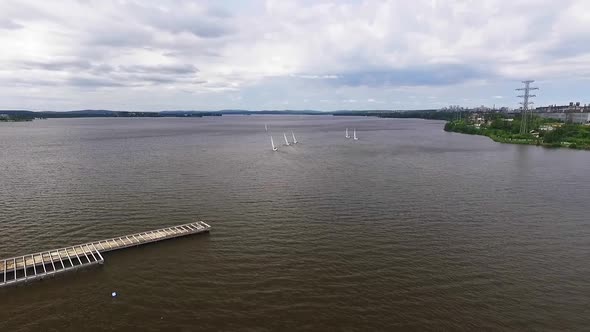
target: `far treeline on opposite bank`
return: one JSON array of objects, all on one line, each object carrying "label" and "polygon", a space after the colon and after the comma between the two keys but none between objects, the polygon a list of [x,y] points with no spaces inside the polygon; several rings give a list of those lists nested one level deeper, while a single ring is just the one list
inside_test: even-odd
[{"label": "far treeline on opposite bank", "polygon": [[441,112],[435,109],[429,110],[402,111],[384,110],[350,111],[346,110],[328,112],[312,110],[267,110],[255,111],[235,109],[229,109],[227,110],[205,111],[181,110],[174,110],[155,112],[131,111],[91,110],[63,111],[58,112],[44,111],[14,110],[0,110],[0,120],[9,121],[29,121],[35,119],[60,118],[112,117],[200,117],[230,115],[324,115],[347,116],[372,116],[385,117],[408,118],[418,118],[448,120],[453,117],[447,112]]},{"label": "far treeline on opposite bank", "polygon": [[527,120],[527,130],[523,133],[520,113],[509,113],[504,111],[450,110],[426,109],[428,110],[373,110],[353,111],[345,110],[330,112],[326,112],[311,110],[266,110],[260,111],[238,110],[196,111],[177,110],[154,112],[141,112],[98,110],[88,110],[60,112],[17,110],[0,110],[0,122],[25,121],[31,121],[35,119],[60,118],[111,117],[198,117],[232,115],[322,115],[345,116],[367,116],[385,118],[411,118],[441,120],[447,121],[444,130],[450,132],[456,132],[465,134],[486,136],[497,142],[505,143],[535,145],[551,147],[566,147],[576,149],[590,149],[590,124],[582,124],[566,123],[560,120],[543,118],[532,113]]}]

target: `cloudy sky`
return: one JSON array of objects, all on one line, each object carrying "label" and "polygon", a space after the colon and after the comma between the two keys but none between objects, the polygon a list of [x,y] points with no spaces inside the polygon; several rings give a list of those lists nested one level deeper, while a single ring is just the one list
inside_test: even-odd
[{"label": "cloudy sky", "polygon": [[261,109],[419,109],[459,104],[467,106],[488,105],[517,107],[516,89],[522,79],[535,79],[539,87],[537,104],[564,103],[571,101],[590,102],[590,0],[412,0],[339,1],[305,0],[299,1],[281,0],[255,1],[237,0],[198,1],[176,0],[0,0],[0,109],[70,110],[92,108],[127,110],[196,109],[203,110],[232,108]]}]

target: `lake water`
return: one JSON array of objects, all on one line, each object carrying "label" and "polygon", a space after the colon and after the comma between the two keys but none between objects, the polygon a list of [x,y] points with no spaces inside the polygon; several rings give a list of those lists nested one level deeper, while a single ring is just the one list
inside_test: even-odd
[{"label": "lake water", "polygon": [[[199,235],[105,254],[105,265],[18,287],[0,289],[0,326],[2,331],[39,330],[177,330],[273,331],[294,330],[478,330],[584,330],[590,325],[590,152],[500,144],[483,137],[444,132],[439,121],[320,116],[227,116],[202,118],[123,118],[39,120],[27,123],[0,123],[0,257],[7,257],[204,219],[214,228],[209,235]],[[282,134],[294,131],[300,144],[282,147]],[[357,128],[359,141],[344,139],[345,128]],[[265,122],[280,149],[272,152]],[[111,291],[120,295],[112,300]]]}]

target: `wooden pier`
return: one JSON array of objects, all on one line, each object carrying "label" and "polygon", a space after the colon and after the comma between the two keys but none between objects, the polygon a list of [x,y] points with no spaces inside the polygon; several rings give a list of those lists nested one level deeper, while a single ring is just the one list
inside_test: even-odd
[{"label": "wooden pier", "polygon": [[206,222],[200,221],[186,224],[144,232],[129,235],[51,250],[5,259],[0,259],[0,287],[17,284],[47,277],[60,273],[85,267],[104,263],[104,259],[101,253],[164,240],[199,233],[208,232],[211,227]]}]

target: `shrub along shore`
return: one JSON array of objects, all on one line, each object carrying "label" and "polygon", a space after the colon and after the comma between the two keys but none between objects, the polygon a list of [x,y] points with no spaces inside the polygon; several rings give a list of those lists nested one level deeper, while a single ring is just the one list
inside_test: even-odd
[{"label": "shrub along shore", "polygon": [[531,121],[529,121],[531,130],[528,133],[520,134],[520,130],[521,122],[519,118],[511,119],[507,119],[497,115],[493,118],[473,123],[468,120],[455,120],[446,123],[444,130],[450,132],[455,132],[474,135],[479,135],[486,136],[497,142],[513,144],[517,144],[536,145],[550,147],[565,147],[575,149],[585,149],[590,150],[590,126],[579,124],[567,124],[555,122],[555,120],[536,117],[532,117]]}]

